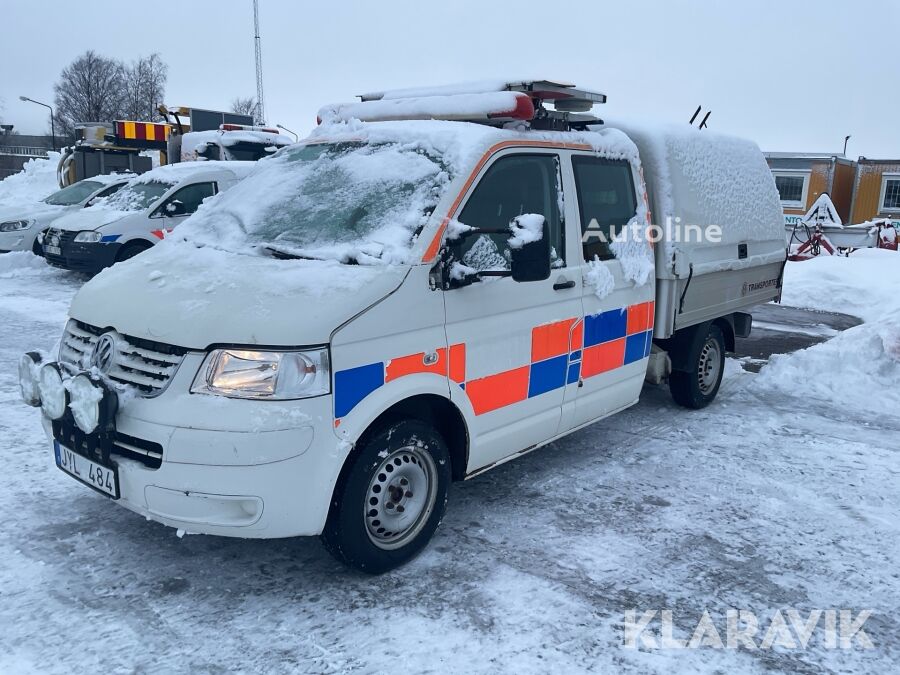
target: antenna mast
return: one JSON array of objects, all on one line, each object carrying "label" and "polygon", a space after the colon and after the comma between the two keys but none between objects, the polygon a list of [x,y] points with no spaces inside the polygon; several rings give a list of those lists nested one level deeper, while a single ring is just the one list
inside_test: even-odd
[{"label": "antenna mast", "polygon": [[255,48],[256,81],[257,91],[256,96],[257,100],[258,116],[258,122],[262,124],[266,124],[262,68],[261,45],[259,26],[259,21],[258,0],[253,0],[254,36]]}]

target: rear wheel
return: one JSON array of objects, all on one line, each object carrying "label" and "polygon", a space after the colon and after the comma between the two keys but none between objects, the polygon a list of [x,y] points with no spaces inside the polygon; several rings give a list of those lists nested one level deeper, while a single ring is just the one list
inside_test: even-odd
[{"label": "rear wheel", "polygon": [[673,370],[669,378],[669,386],[671,394],[676,403],[685,407],[696,409],[702,408],[709,404],[716,396],[720,386],[724,372],[725,358],[725,345],[723,333],[719,326],[710,324],[707,331],[695,331],[692,339],[687,342],[686,370]]},{"label": "rear wheel", "polygon": [[451,475],[449,453],[443,438],[428,424],[415,420],[406,420],[391,424],[365,440],[356,455],[351,457],[335,491],[322,539],[328,550],[344,564],[370,574],[379,574],[400,566],[414,557],[425,547],[437,528],[444,514]]},{"label": "rear wheel", "polygon": [[115,262],[121,262],[132,258],[153,246],[151,243],[139,240],[125,244],[116,256]]}]

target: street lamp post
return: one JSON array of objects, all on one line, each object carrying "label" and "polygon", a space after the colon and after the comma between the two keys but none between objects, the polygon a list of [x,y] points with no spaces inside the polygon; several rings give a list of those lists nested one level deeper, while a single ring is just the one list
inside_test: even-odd
[{"label": "street lamp post", "polygon": [[276,127],[285,131],[286,131],[291,134],[295,137],[295,141],[296,143],[299,139],[299,135],[294,132],[280,124],[276,124]]},{"label": "street lamp post", "polygon": [[52,147],[53,151],[57,151],[55,133],[55,125],[53,108],[49,105],[35,100],[25,96],[18,96],[22,102],[31,102],[45,107],[50,110],[51,131],[52,137]]},{"label": "street lamp post", "polygon": [[843,153],[845,157],[846,155],[847,145],[849,140],[851,137],[851,135],[847,135],[844,140],[844,144]]}]

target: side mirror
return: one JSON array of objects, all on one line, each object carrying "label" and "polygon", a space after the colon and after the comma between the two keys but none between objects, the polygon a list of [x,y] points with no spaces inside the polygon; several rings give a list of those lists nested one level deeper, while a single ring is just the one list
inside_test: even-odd
[{"label": "side mirror", "polygon": [[184,204],[179,200],[174,200],[166,204],[165,211],[167,216],[175,216],[184,215],[186,212],[186,208]]},{"label": "side mirror", "polygon": [[526,282],[547,280],[551,273],[551,247],[549,231],[549,227],[544,216],[536,214],[524,214],[513,219],[510,223],[510,229],[514,235],[508,240],[511,256],[511,276],[515,282]]}]

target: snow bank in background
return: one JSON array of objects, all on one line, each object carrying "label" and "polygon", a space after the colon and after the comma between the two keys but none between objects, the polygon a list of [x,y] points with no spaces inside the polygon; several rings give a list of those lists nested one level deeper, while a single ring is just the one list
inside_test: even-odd
[{"label": "snow bank in background", "polygon": [[864,324],[848,330],[826,342],[789,355],[774,355],[753,383],[752,388],[808,398],[863,412],[877,413],[886,411],[893,415],[900,410],[900,313],[895,312],[888,317],[872,324]]},{"label": "snow bank in background", "polygon": [[773,356],[768,365],[763,368],[751,387],[761,391],[774,391],[826,402],[864,412],[900,411],[900,291],[900,253],[877,249],[856,251],[850,257],[822,256],[803,262],[789,262],[785,270],[783,302],[788,305],[852,314],[863,318],[867,323],[848,330],[829,341],[792,354]]},{"label": "snow bank in background", "polygon": [[785,305],[845,313],[860,317],[866,321],[876,321],[887,312],[900,309],[900,253],[882,249],[861,249],[847,257],[822,255],[804,262],[788,262],[785,268],[782,301]]},{"label": "snow bank in background", "polygon": [[47,159],[39,158],[31,159],[24,166],[23,170],[0,181],[0,206],[16,206],[40,201],[59,189],[56,172],[60,154],[56,152],[50,152]]}]

